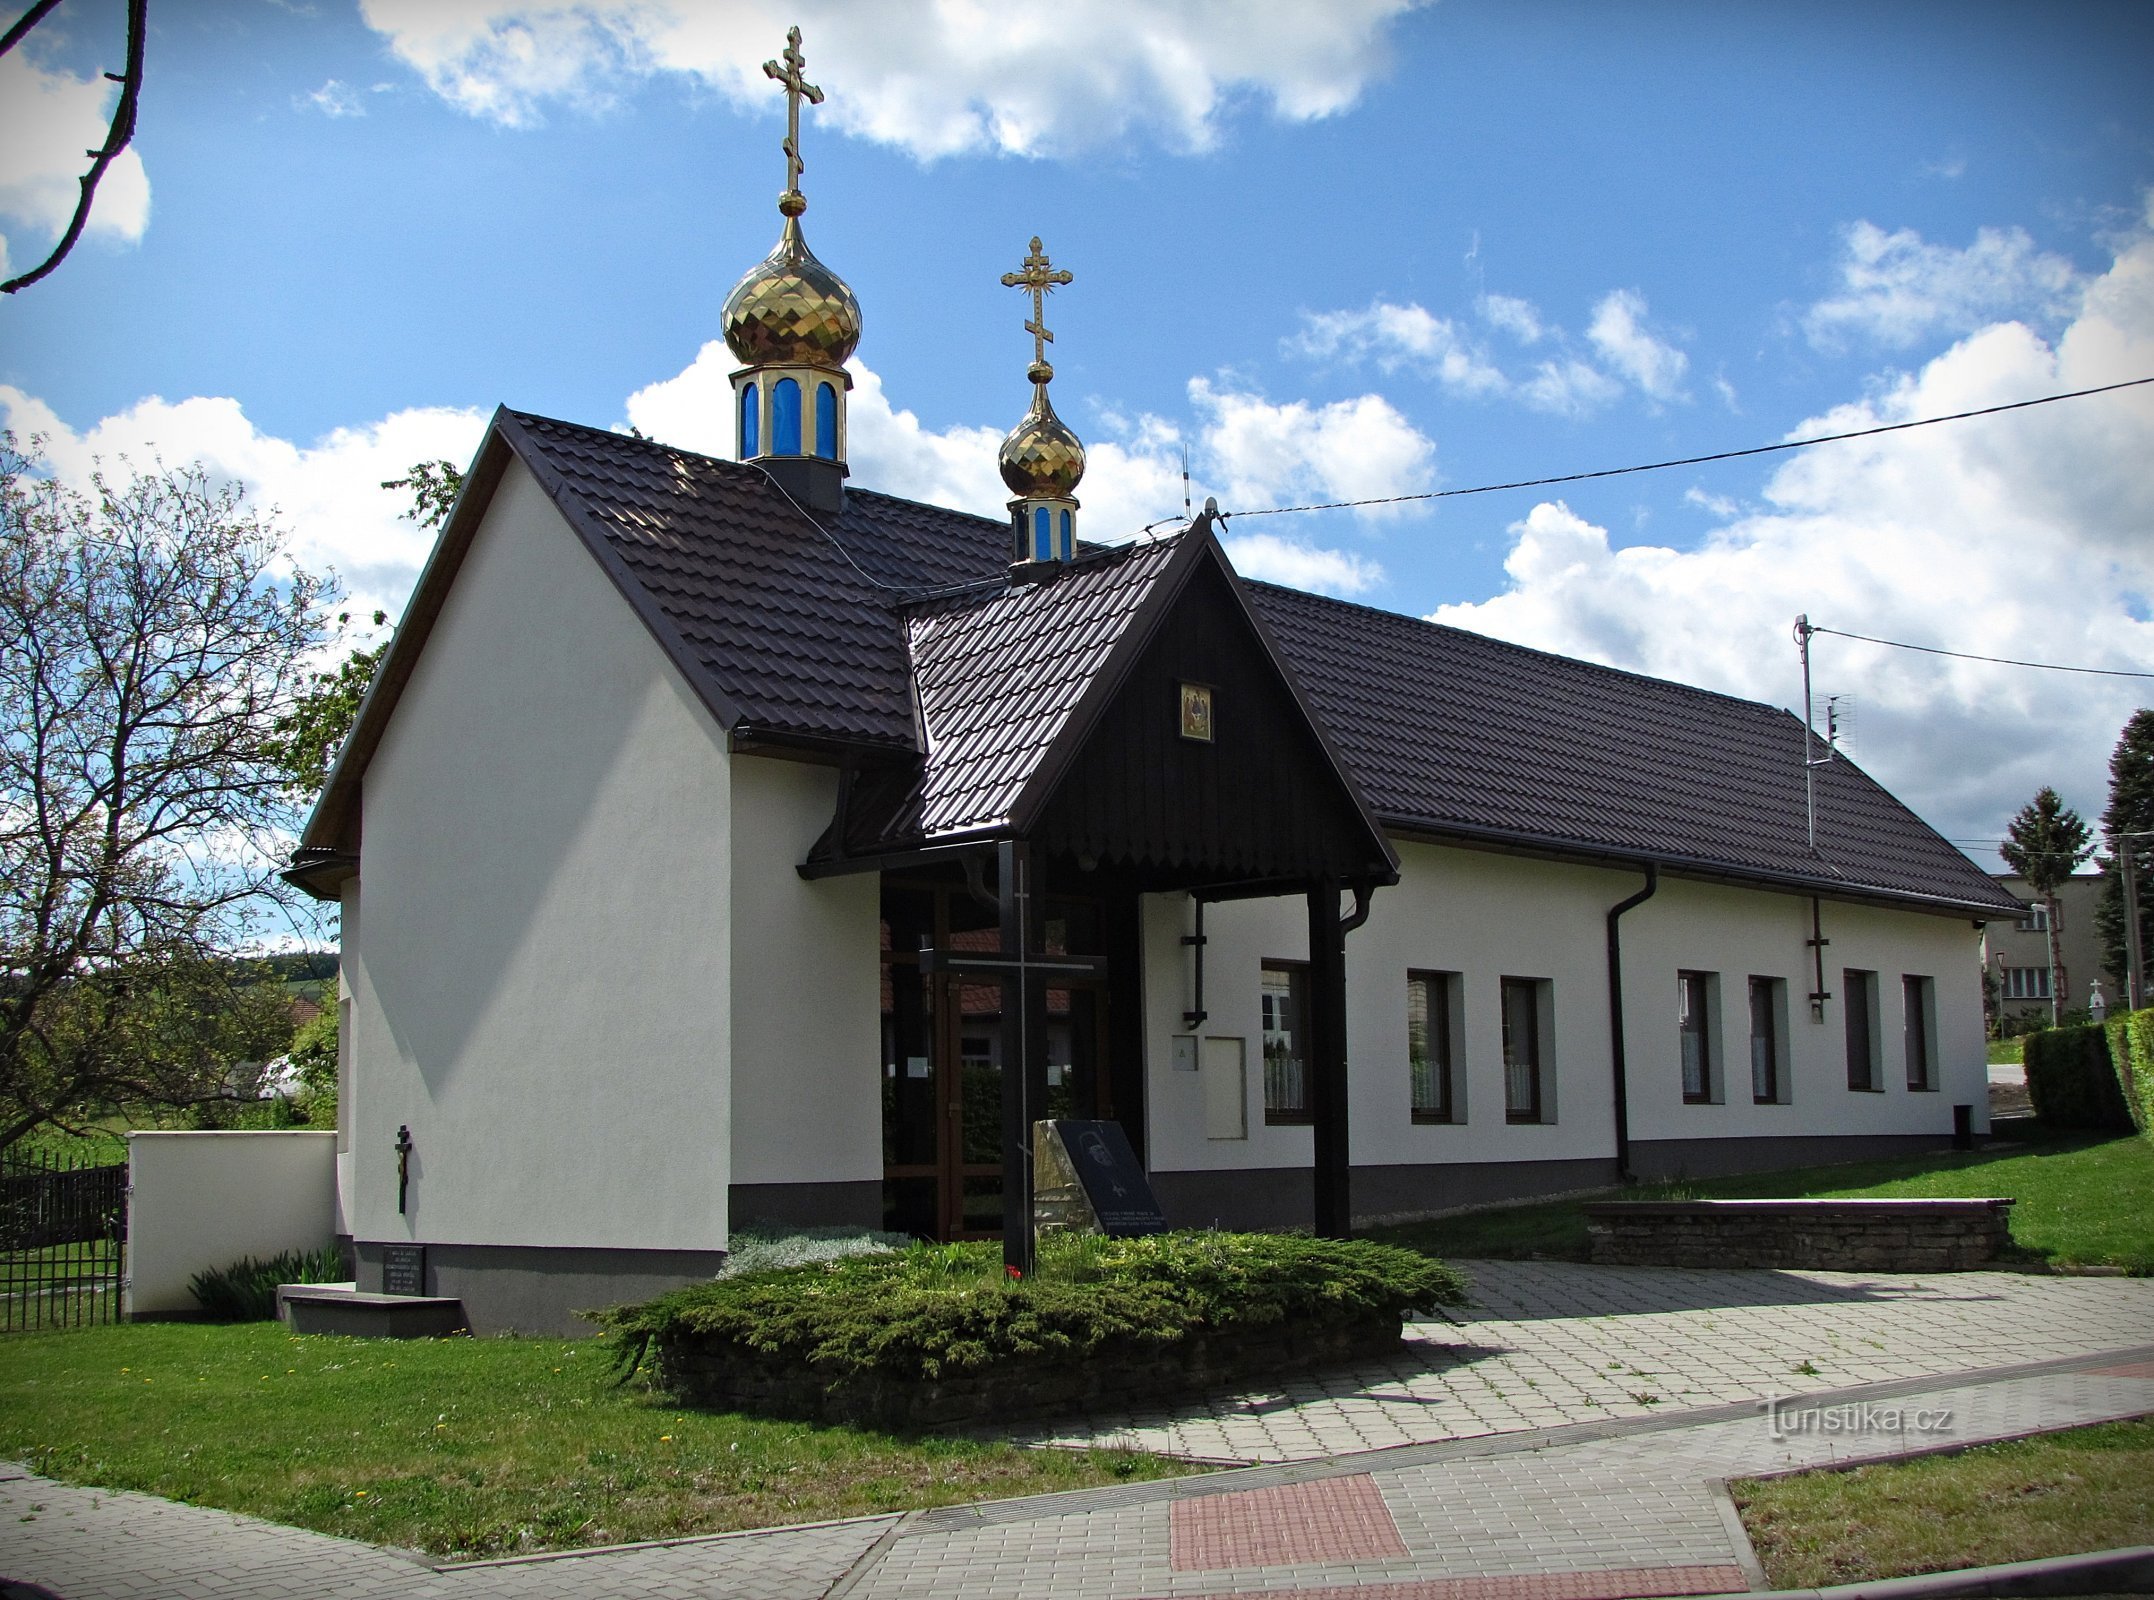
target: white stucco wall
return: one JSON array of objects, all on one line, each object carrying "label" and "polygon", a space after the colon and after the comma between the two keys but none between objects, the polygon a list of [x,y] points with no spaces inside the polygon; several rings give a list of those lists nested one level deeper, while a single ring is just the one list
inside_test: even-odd
[{"label": "white stucco wall", "polygon": [[[1835,993],[1822,1024],[1811,1022],[1808,898],[1663,878],[1657,895],[1622,921],[1631,1136],[1635,1140],[1951,1133],[1954,1103],[1973,1103],[1978,1130],[1988,1126],[1976,935],[1967,919],[1825,902],[1827,987]],[[1404,843],[1400,884],[1377,892],[1368,923],[1347,938],[1352,1161],[1358,1166],[1608,1158],[1614,1148],[1605,912],[1642,886],[1642,874]],[[1146,897],[1143,917],[1150,1164],[1160,1171],[1307,1166],[1313,1156],[1309,1130],[1262,1124],[1260,970],[1263,960],[1306,958],[1306,904],[1300,897],[1207,906],[1204,1035],[1247,1038],[1248,1138],[1207,1138],[1203,1074],[1173,1070],[1174,1042],[1190,999],[1191,953],[1178,942],[1193,926],[1191,901],[1179,894]],[[1410,1117],[1406,980],[1409,970],[1460,974],[1463,1123],[1415,1124]],[[1554,1026],[1543,1042],[1544,1096],[1554,1115],[1537,1126],[1505,1121],[1499,991],[1504,976],[1547,980]],[[1682,1101],[1675,984],[1679,968],[1720,973],[1721,1102],[1696,1106]],[[1747,985],[1750,975],[1783,977],[1788,999],[1788,1103],[1756,1105],[1749,1090]],[[1849,966],[1878,972],[1880,1093],[1847,1089],[1840,972]],[[1903,975],[1935,979],[1938,1089],[1909,1092],[1901,1047]]]},{"label": "white stucco wall", "polygon": [[311,1131],[150,1132],[128,1134],[128,1217],[124,1267],[123,1316],[199,1312],[188,1285],[195,1274],[226,1267],[246,1256],[262,1260],[286,1251],[315,1251],[331,1244],[335,1225],[335,1134]]},{"label": "white stucco wall", "polygon": [[741,755],[733,760],[732,881],[735,935],[733,947],[732,1124],[733,1182],[738,1184],[879,1181],[882,1177],[880,1051],[879,879],[873,872],[808,882],[795,870],[833,814],[838,777],[832,769]]},{"label": "white stucco wall", "polygon": [[[352,1227],[361,1240],[463,1244],[722,1249],[732,1140],[729,1112],[732,982],[730,784],[723,734],[524,468],[510,464],[365,777],[362,855],[364,919],[344,931],[354,1053]],[[409,1211],[399,1216],[393,1144],[400,1124],[413,1132]]]}]

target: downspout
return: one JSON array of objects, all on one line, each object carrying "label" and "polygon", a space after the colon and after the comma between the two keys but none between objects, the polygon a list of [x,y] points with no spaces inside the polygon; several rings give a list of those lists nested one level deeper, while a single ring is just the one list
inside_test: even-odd
[{"label": "downspout", "polygon": [[1619,922],[1624,915],[1654,896],[1658,885],[1658,865],[1650,862],[1644,865],[1645,881],[1642,889],[1611,908],[1606,915],[1614,1109],[1615,1155],[1619,1179],[1627,1184],[1635,1180],[1631,1169],[1627,1085],[1627,1068]]}]

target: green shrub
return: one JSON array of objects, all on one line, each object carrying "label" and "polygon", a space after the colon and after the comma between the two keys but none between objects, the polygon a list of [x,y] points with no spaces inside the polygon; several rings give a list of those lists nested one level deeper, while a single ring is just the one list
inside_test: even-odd
[{"label": "green shrub", "polygon": [[1006,1277],[996,1243],[944,1245],[724,1278],[671,1292],[647,1303],[590,1314],[612,1329],[622,1368],[632,1372],[652,1344],[674,1339],[785,1356],[811,1364],[834,1379],[870,1376],[927,1380],[1016,1358],[1083,1359],[1105,1345],[1166,1344],[1196,1330],[1287,1323],[1302,1317],[1390,1320],[1465,1301],[1464,1281],[1451,1269],[1412,1251],[1365,1241],[1333,1241],[1286,1235],[1179,1232],[1130,1240],[1063,1235],[1042,1240],[1040,1272],[1024,1280]]},{"label": "green shrub", "polygon": [[247,1256],[225,1267],[197,1273],[190,1281],[190,1291],[212,1322],[266,1321],[274,1319],[276,1288],[283,1283],[326,1283],[345,1279],[341,1252],[333,1245],[311,1252],[284,1252],[263,1262]]},{"label": "green shrub", "polygon": [[2049,1030],[2028,1036],[2024,1050],[2027,1085],[2036,1116],[2050,1128],[2130,1133],[2135,1128],[2111,1060],[2105,1028],[2089,1025]]},{"label": "green shrub", "polygon": [[2111,1061],[2130,1117],[2143,1135],[2154,1139],[2154,1006],[2139,1011],[2122,1013],[2109,1019],[2106,1026]]}]

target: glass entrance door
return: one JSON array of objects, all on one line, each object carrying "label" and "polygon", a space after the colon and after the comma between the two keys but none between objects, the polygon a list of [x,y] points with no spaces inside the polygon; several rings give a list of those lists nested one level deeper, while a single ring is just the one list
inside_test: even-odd
[{"label": "glass entrance door", "polygon": [[[1003,1040],[1001,984],[921,971],[917,952],[924,942],[957,952],[995,950],[1000,937],[986,908],[959,888],[886,884],[883,897],[882,1058],[885,1229],[941,1240],[999,1236],[1002,1225]],[[1049,989],[1046,1014],[1047,1103],[1040,1115],[1051,1118],[1110,1116],[1104,1055],[1107,995],[1103,985],[1083,981]],[[1050,949],[1066,941],[1066,930],[1089,919],[1073,916],[1049,921]]]}]

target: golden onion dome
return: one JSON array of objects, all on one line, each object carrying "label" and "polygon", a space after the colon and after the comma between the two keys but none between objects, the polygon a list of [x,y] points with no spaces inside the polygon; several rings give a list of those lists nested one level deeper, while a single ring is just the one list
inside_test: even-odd
[{"label": "golden onion dome", "polygon": [[1034,399],[1023,421],[1005,438],[999,453],[1000,472],[1005,482],[1016,495],[1038,498],[1068,498],[1083,475],[1086,457],[1081,442],[1057,416],[1049,400],[1046,383],[1035,378]]},{"label": "golden onion dome", "polygon": [[728,346],[744,367],[795,362],[835,367],[843,364],[856,349],[861,333],[861,312],[850,286],[821,263],[807,248],[796,213],[789,208],[780,242],[770,256],[746,273],[729,293],[722,309],[722,330]]}]

